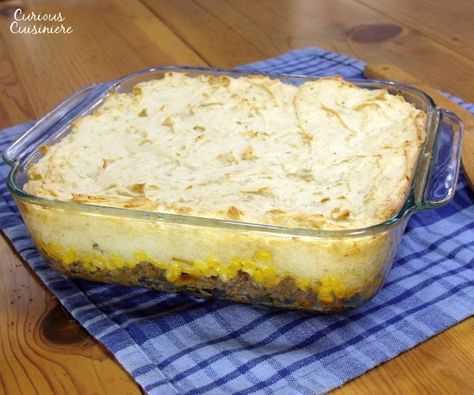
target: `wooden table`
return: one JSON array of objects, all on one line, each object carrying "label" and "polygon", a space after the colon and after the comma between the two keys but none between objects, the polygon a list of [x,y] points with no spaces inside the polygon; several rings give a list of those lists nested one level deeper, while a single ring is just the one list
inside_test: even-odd
[{"label": "wooden table", "polygon": [[[294,48],[317,46],[347,54],[369,62],[392,62],[432,85],[469,101],[474,101],[474,2],[470,0],[433,1],[425,0],[318,0],[312,1],[228,0],[178,0],[26,1],[0,1],[0,128],[38,118],[78,88],[92,82],[113,79],[133,71],[156,65],[205,65],[229,67],[277,55]],[[34,393],[85,394],[90,393],[131,394],[140,393],[139,387],[102,346],[95,341],[59,306],[57,301],[13,251],[6,240],[0,238],[0,393]],[[343,386],[335,393],[474,393],[474,318],[465,321]],[[10,28],[14,12],[19,6],[27,14],[31,11],[54,14],[60,12],[65,19],[62,23],[73,28],[72,34],[12,34]]]}]

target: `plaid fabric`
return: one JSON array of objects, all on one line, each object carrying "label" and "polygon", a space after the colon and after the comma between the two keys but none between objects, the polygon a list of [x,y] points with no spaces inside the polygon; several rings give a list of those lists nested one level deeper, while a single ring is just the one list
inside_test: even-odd
[{"label": "plaid fabric", "polygon": [[[194,297],[156,292],[142,288],[108,285],[70,279],[50,270],[39,255],[22,222],[4,182],[1,183],[0,226],[18,251],[68,310],[95,338],[102,342],[143,388],[150,394],[208,394],[237,393],[241,394],[290,393],[310,394],[326,392],[357,376],[453,325],[474,313],[474,215],[473,196],[461,175],[455,200],[443,208],[416,214],[410,221],[396,260],[385,285],[377,297],[365,306],[344,315],[321,316],[242,305],[218,300],[205,300]],[[348,77],[362,78],[362,63],[348,57],[314,48],[297,51],[240,68],[253,71],[321,75],[338,74]],[[27,124],[4,130],[0,135],[1,149],[26,129]],[[6,177],[9,169],[4,163],[0,168],[0,177]],[[472,111],[474,106],[457,101]]]}]

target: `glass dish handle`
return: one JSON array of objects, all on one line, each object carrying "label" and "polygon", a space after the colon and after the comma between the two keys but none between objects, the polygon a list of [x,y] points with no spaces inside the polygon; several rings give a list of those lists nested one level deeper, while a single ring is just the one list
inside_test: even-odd
[{"label": "glass dish handle", "polygon": [[424,191],[420,209],[439,207],[449,202],[454,196],[457,178],[459,173],[463,128],[462,120],[455,114],[450,111],[444,109],[438,108],[439,114],[439,122],[438,131],[430,167]]},{"label": "glass dish handle", "polygon": [[105,91],[108,84],[93,84],[79,90],[69,97],[58,106],[39,120],[23,134],[6,148],[3,153],[3,159],[11,166],[21,161],[36,149],[40,144],[44,144],[52,134],[52,129],[56,130],[76,115],[92,100],[96,98]]}]

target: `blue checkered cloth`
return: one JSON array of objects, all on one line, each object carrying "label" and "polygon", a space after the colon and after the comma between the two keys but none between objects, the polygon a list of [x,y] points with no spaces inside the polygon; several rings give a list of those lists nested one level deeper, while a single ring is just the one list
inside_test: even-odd
[{"label": "blue checkered cloth", "polygon": [[[416,214],[411,218],[393,267],[381,292],[368,304],[345,315],[320,316],[293,311],[273,310],[267,308],[158,292],[142,288],[102,284],[70,279],[49,269],[34,246],[3,181],[1,183],[0,226],[24,260],[28,263],[71,314],[99,341],[103,343],[145,391],[151,394],[310,394],[326,392],[409,349],[473,314],[474,310],[474,213],[473,196],[461,175],[455,199],[445,207]],[[347,77],[362,78],[363,63],[349,57],[315,48],[291,51],[281,56],[239,68],[250,71],[315,75],[341,75]],[[27,129],[28,125],[21,125],[3,131],[0,135],[1,149]],[[3,164],[0,168],[0,177],[6,178],[9,168]],[[474,113],[474,106],[457,101]]]}]

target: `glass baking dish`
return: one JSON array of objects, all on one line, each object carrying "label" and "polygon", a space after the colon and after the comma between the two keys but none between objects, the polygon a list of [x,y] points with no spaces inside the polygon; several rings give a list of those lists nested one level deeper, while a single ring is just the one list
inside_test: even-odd
[{"label": "glass baking dish", "polygon": [[[459,167],[463,126],[459,118],[449,111],[436,107],[431,98],[416,88],[392,82],[360,80],[349,81],[368,90],[384,88],[392,93],[400,95],[427,114],[426,135],[408,193],[400,211],[386,222],[360,229],[340,230],[313,230],[155,212],[52,200],[32,195],[21,189],[27,180],[26,169],[42,156],[40,145],[55,143],[70,131],[72,122],[77,118],[92,113],[112,91],[129,92],[138,82],[161,78],[169,71],[185,72],[189,75],[213,75],[235,77],[249,74],[218,69],[179,67],[160,67],[134,73],[116,81],[88,86],[73,95],[44,117],[4,151],[3,156],[11,167],[7,183],[35,243],[52,268],[68,275],[96,281],[144,286],[167,292],[184,292],[270,306],[325,312],[334,312],[359,306],[371,299],[381,287],[390,268],[408,220],[414,212],[447,204],[454,194]],[[288,75],[270,75],[288,84],[300,84],[318,77]]]}]

